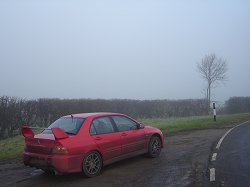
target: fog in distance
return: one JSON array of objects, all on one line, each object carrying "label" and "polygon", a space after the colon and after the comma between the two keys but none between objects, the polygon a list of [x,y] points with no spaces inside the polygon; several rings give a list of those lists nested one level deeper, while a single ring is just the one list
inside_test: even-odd
[{"label": "fog in distance", "polygon": [[250,96],[250,1],[244,0],[201,1],[197,0],[183,1],[178,0],[136,1],[129,0],[125,1],[95,0],[88,1],[48,0],[39,1],[25,0],[1,0],[0,5],[0,95],[15,96],[28,99],[45,98],[100,98],[109,99],[113,98],[126,99],[179,99],[200,98],[204,97],[203,89],[205,85],[196,68],[196,64],[207,54],[212,53],[227,60],[228,66],[228,80],[225,85],[221,85],[212,92],[212,100],[224,101],[233,96]]}]

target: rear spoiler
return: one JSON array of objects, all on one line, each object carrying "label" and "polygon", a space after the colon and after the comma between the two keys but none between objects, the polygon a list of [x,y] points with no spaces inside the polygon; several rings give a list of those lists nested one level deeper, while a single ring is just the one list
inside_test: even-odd
[{"label": "rear spoiler", "polygon": [[23,125],[22,130],[22,135],[26,138],[33,138],[34,137],[34,133],[31,128],[27,125]]},{"label": "rear spoiler", "polygon": [[[27,125],[23,125],[22,130],[22,135],[26,138],[34,138],[35,135],[32,129],[39,129],[43,130],[47,128],[28,127],[30,126]],[[70,137],[67,135],[69,134],[67,134],[60,128],[52,128],[50,129],[55,137],[55,139],[62,139]]]}]

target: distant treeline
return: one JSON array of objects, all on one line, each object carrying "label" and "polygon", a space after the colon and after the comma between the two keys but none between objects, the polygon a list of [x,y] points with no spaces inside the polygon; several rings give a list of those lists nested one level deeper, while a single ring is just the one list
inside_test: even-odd
[{"label": "distant treeline", "polygon": [[239,113],[250,112],[250,97],[231,97],[230,99],[226,101],[225,106],[226,112],[230,114],[235,113]]},{"label": "distant treeline", "polygon": [[[137,118],[168,117],[194,116],[207,114],[207,104],[206,100],[200,99],[174,100],[136,100],[114,99],[110,100],[98,99],[48,99],[26,100],[14,97],[2,96],[0,99],[0,138],[13,136],[18,132],[20,132],[20,128],[25,122],[32,126],[46,127],[56,119],[64,115],[89,112],[114,112],[123,113],[131,116]],[[229,113],[246,112],[250,112],[250,97],[237,97],[231,98],[226,102],[226,109]]]}]

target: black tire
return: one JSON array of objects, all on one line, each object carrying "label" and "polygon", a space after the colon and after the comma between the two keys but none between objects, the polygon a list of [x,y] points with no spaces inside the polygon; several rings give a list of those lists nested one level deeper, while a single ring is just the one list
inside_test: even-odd
[{"label": "black tire", "polygon": [[148,156],[152,158],[155,158],[159,156],[161,151],[162,145],[160,138],[157,136],[152,136],[149,143],[148,152]]},{"label": "black tire", "polygon": [[100,155],[97,151],[93,151],[89,153],[85,156],[85,157],[83,161],[82,169],[85,176],[90,177],[88,178],[94,177],[100,174],[101,170],[103,165],[101,156]]}]

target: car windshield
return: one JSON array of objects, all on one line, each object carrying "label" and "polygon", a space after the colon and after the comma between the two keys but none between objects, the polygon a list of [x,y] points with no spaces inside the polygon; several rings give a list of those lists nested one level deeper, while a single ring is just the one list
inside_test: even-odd
[{"label": "car windshield", "polygon": [[46,134],[50,134],[53,132],[49,129],[54,128],[60,128],[65,132],[68,134],[76,135],[81,127],[85,119],[83,118],[73,118],[64,117],[60,118],[53,123],[46,129],[41,133]]}]

